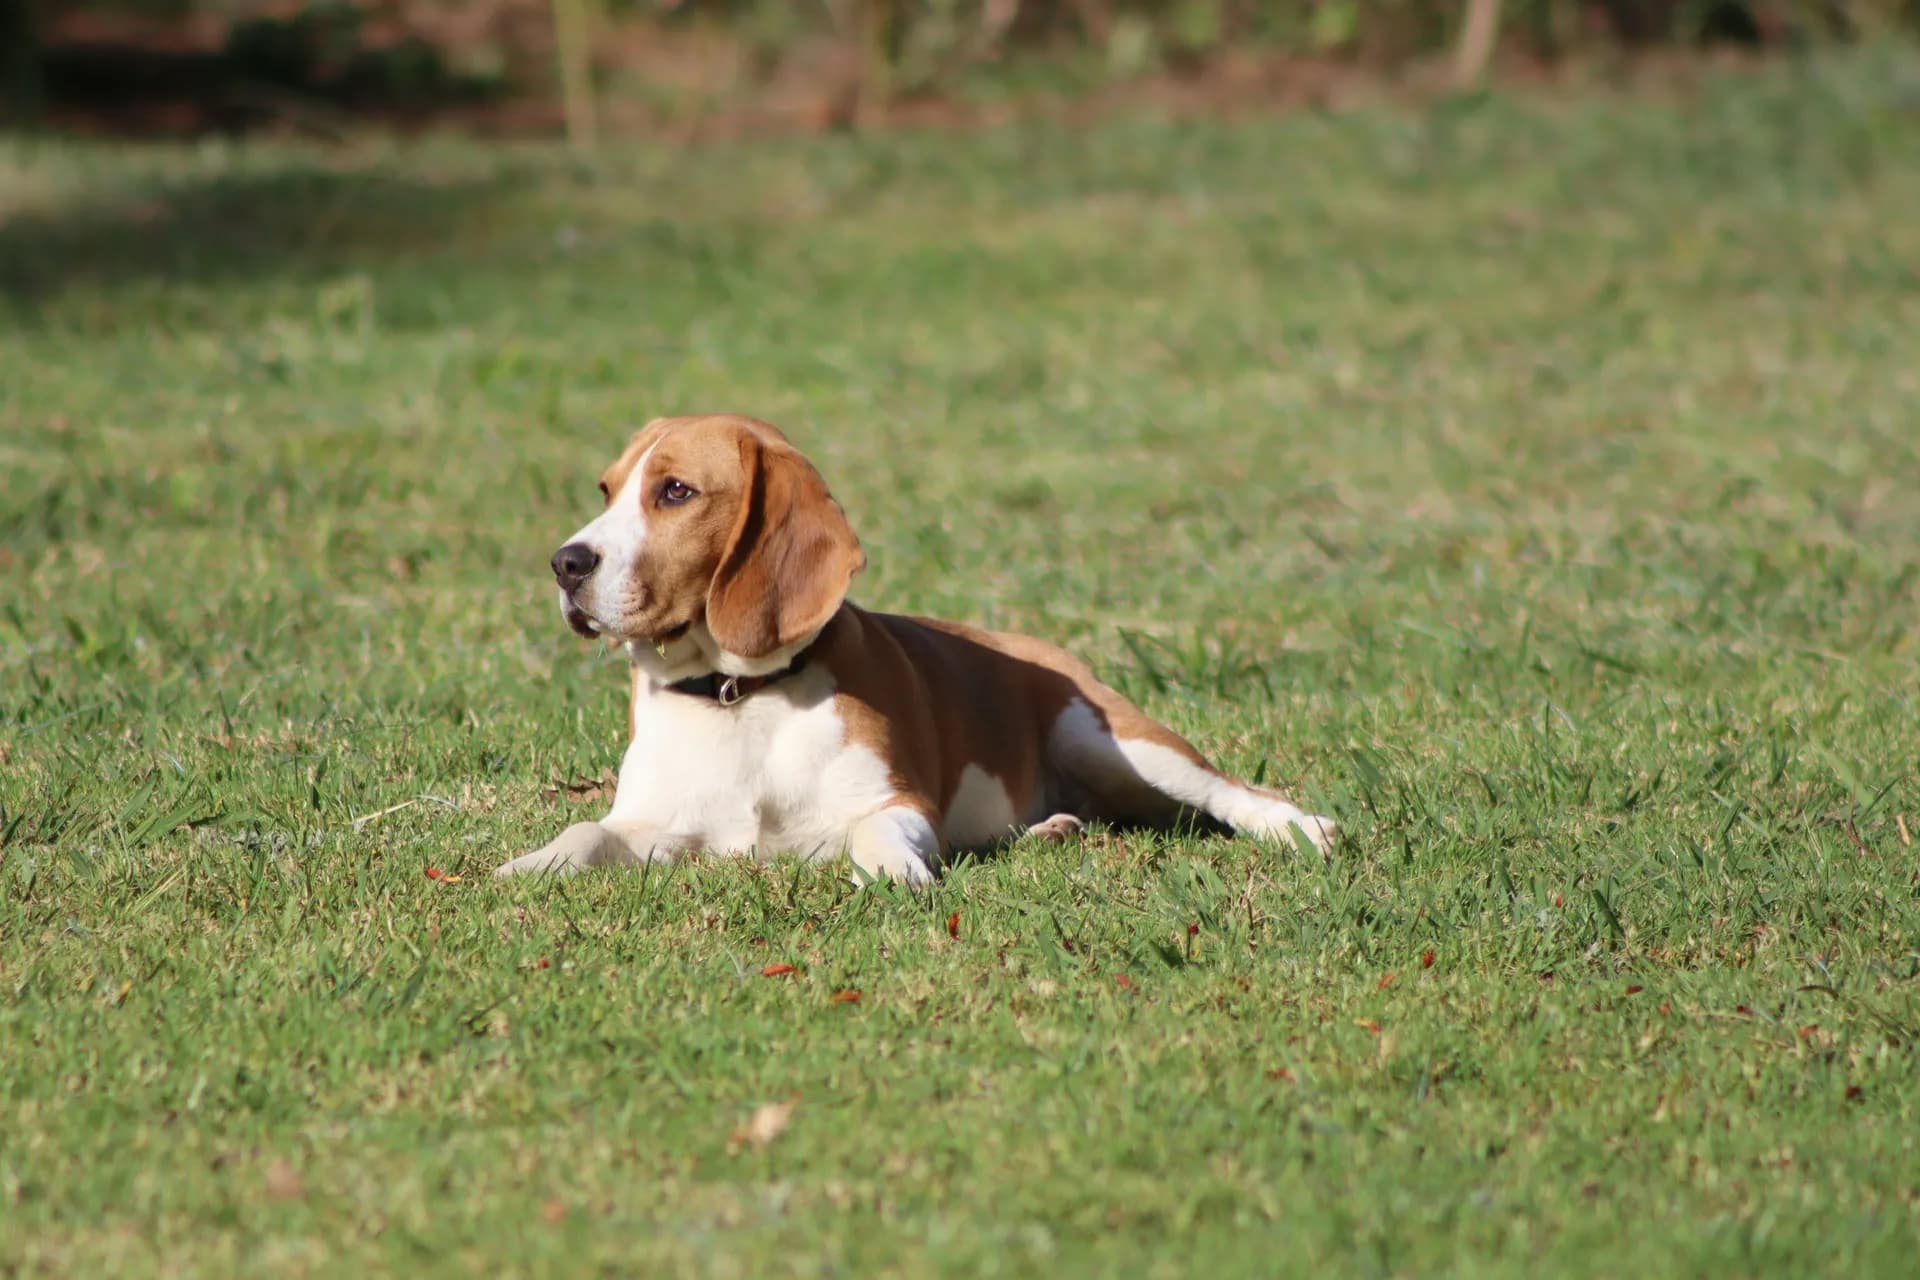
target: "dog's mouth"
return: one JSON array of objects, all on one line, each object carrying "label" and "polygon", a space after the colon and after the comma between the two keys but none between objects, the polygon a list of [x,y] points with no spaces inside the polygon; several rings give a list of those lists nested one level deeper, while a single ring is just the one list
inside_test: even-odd
[{"label": "dog's mouth", "polygon": [[581,636],[590,638],[604,634],[600,624],[581,609],[569,598],[562,601],[563,618],[572,631]]},{"label": "dog's mouth", "polygon": [[[618,639],[630,638],[619,635],[582,609],[570,598],[563,598],[561,608],[564,620],[571,630],[582,637],[593,638],[608,636]],[[647,637],[631,637],[644,640],[658,651],[664,651],[666,646],[684,637],[690,629],[691,622],[683,622],[655,636]]]}]

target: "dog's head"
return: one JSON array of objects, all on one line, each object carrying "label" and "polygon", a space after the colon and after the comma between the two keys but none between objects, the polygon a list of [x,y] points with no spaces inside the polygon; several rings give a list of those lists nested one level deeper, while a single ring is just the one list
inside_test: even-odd
[{"label": "dog's head", "polygon": [[668,678],[704,669],[745,676],[778,670],[815,637],[840,607],[851,579],[866,563],[861,546],[819,474],[776,428],[747,417],[718,415],[657,419],[642,429],[600,479],[606,507],[551,557],[563,616],[574,631],[626,641],[636,660]]}]

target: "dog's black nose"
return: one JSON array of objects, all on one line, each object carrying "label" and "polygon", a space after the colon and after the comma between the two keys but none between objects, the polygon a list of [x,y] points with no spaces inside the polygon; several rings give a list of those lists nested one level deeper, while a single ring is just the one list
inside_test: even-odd
[{"label": "dog's black nose", "polygon": [[589,577],[600,562],[600,556],[590,547],[583,543],[564,544],[553,556],[549,564],[561,589],[571,592]]}]

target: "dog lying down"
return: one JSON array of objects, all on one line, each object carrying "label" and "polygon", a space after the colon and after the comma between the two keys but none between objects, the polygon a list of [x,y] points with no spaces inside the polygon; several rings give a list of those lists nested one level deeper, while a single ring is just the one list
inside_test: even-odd
[{"label": "dog lying down", "polygon": [[665,861],[688,852],[849,857],[864,875],[924,885],[949,853],[988,848],[1023,834],[1063,840],[1092,820],[1160,830],[1187,822],[1328,849],[1336,828],[1271,791],[1221,775],[1183,738],[1149,718],[1072,656],[1042,641],[926,619],[872,613],[845,600],[851,578],[866,564],[861,545],[817,471],[774,426],[744,417],[720,415],[658,419],[641,430],[600,480],[606,508],[551,557],[563,617],[577,633],[622,641],[632,668],[630,735],[610,813],[498,868],[498,875]]}]

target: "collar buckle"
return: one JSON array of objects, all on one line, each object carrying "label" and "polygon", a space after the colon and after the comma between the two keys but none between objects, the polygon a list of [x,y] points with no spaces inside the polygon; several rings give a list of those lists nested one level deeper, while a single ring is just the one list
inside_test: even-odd
[{"label": "collar buckle", "polygon": [[807,653],[803,650],[785,669],[764,675],[724,675],[714,672],[666,684],[664,688],[675,693],[709,700],[724,708],[737,705],[750,695],[799,672],[806,664]]}]

